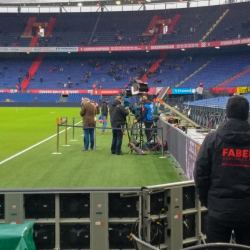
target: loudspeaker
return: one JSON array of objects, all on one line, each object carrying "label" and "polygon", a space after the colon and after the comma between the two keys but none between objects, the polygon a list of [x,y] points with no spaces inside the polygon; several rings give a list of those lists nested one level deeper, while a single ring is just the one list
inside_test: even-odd
[{"label": "loudspeaker", "polygon": [[60,225],[60,231],[61,235],[60,240],[61,245],[60,246],[61,249],[89,249],[90,245],[90,227],[87,223],[87,225],[83,224],[66,224],[64,225]]},{"label": "loudspeaker", "polygon": [[53,194],[25,194],[24,197],[25,217],[26,219],[55,218],[55,195]]},{"label": "loudspeaker", "polygon": [[54,249],[55,245],[55,225],[39,224],[35,224],[34,227],[33,234],[33,238],[35,243],[36,249]]}]

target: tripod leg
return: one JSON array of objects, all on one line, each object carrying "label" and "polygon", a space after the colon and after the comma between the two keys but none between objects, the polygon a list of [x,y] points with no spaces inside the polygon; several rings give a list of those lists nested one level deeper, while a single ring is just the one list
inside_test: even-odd
[{"label": "tripod leg", "polygon": [[131,145],[131,136],[130,136],[127,123],[125,123],[125,127],[127,131],[128,139],[129,141],[128,146],[129,146],[131,150],[130,149],[131,153],[131,155],[133,151]]}]

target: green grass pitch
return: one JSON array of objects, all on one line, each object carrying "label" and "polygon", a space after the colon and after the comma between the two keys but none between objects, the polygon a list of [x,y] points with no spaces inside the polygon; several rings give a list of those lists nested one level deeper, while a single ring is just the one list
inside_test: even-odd
[{"label": "green grass pitch", "polygon": [[[130,154],[127,144],[127,139],[123,138],[123,143],[122,150],[129,153],[121,156],[111,155],[110,150],[112,137],[111,130],[107,130],[108,135],[101,135],[101,130],[97,130],[97,148],[93,151],[82,152],[83,144],[83,132],[81,128],[75,128],[75,139],[78,141],[71,141],[73,132],[72,128],[67,131],[69,147],[62,146],[65,141],[65,132],[61,133],[59,139],[59,151],[63,154],[57,155],[52,154],[56,149],[56,136],[6,161],[5,160],[38,143],[55,134],[57,129],[56,122],[56,118],[67,117],[69,121],[68,123],[72,124],[72,117],[79,117],[80,108],[0,108],[1,112],[0,121],[0,171],[1,175],[0,188],[57,188],[86,187],[139,187],[149,185],[154,185],[180,181],[180,177],[176,173],[168,160],[159,158],[160,155],[152,155],[138,156],[136,153]],[[81,118],[75,120],[81,125]],[[60,132],[64,129],[60,127]],[[100,123],[96,124],[101,127]]]}]

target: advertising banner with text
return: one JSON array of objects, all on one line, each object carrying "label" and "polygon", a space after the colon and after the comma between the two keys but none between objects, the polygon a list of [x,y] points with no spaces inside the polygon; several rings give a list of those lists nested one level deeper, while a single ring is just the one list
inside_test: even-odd
[{"label": "advertising banner with text", "polygon": [[120,94],[122,93],[122,89],[108,89],[104,90],[93,90],[92,93],[94,95],[115,95]]},{"label": "advertising banner with text", "polygon": [[131,46],[133,45],[121,46],[101,46],[93,47],[95,46],[89,47],[15,47],[0,47],[0,52],[31,52],[35,53],[40,52],[104,52],[127,51],[134,51],[165,50],[186,49],[197,48],[218,47],[225,46],[229,46],[245,44],[250,44],[250,38],[245,38],[243,39],[224,40],[220,41],[203,42],[193,43],[172,44],[152,45],[138,45]]},{"label": "advertising banner with text", "polygon": [[229,87],[227,88],[210,88],[210,92],[218,94],[220,93],[220,94],[222,93],[233,94],[237,92],[237,88],[235,87]]},{"label": "advertising banner with text", "polygon": [[[122,93],[122,89],[114,89],[96,90],[97,91],[89,90],[73,90],[55,89],[30,89],[24,92],[25,93],[31,93],[44,94],[42,93],[55,94],[59,93],[62,94],[84,94],[101,95],[115,95],[120,94]],[[0,93],[15,93],[18,91],[15,89],[0,89]]]}]

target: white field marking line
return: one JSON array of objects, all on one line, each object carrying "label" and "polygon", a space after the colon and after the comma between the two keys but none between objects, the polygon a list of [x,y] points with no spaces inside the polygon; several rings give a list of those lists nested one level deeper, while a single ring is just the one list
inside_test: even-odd
[{"label": "white field marking line", "polygon": [[[23,153],[24,153],[33,148],[47,141],[56,136],[57,136],[57,134],[53,134],[55,135],[51,136],[44,140],[24,150],[4,160],[0,162],[0,165],[20,155]],[[64,130],[58,133],[60,134],[66,131]],[[82,121],[79,122],[75,124],[76,125],[82,122]],[[69,127],[68,129],[67,127],[67,130],[71,128],[73,127]]]}]

